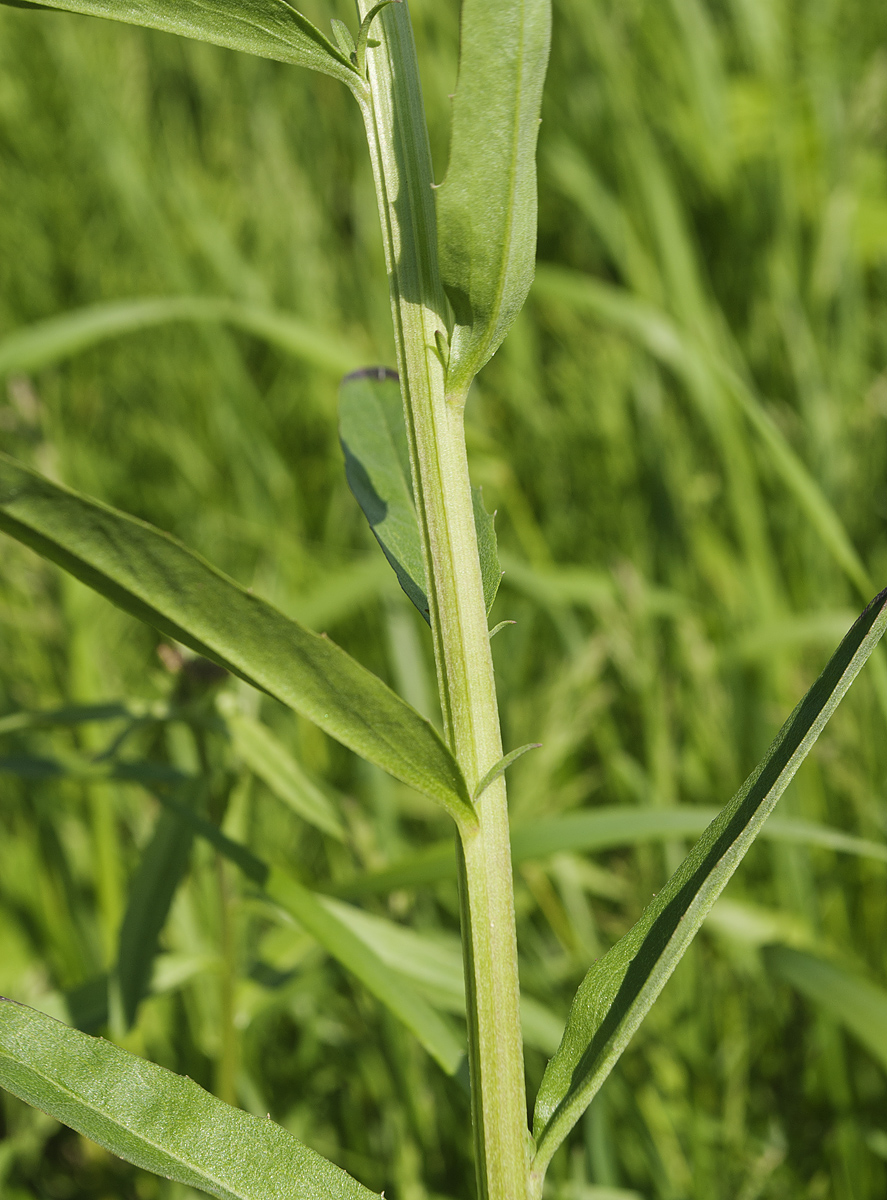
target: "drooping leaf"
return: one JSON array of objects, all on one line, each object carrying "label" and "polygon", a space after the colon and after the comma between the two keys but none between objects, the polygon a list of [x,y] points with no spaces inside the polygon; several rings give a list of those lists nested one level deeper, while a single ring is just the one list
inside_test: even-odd
[{"label": "drooping leaf", "polygon": [[283,0],[238,0],[236,6],[224,0],[45,0],[40,7],[91,15],[169,32],[278,61],[307,67],[332,76],[355,88],[359,79],[356,69],[346,56],[298,11]]},{"label": "drooping leaf", "polygon": [[647,908],[638,922],[588,973],[575,998],[563,1042],[549,1064],[537,1097],[534,1123],[538,1149],[533,1169],[542,1175],[552,1155],[587,1106],[646,1014],[766,819],[887,626],[887,590],[873,600],[852,627],[823,672],[780,731],[760,765],[715,820],[668,883]]},{"label": "drooping leaf", "polygon": [[158,947],[158,939],[165,923],[176,891],[187,870],[193,839],[193,830],[178,814],[167,811],[159,815],[151,839],[142,854],[131,884],[126,909],[119,933],[116,978],[123,1016],[128,1028],[134,1024],[139,1004],[147,992]]},{"label": "drooping leaf", "polygon": [[497,350],[522,306],[532,283],[535,254],[537,206],[535,153],[550,34],[550,0],[463,0],[458,84],[454,100],[449,163],[445,180],[436,193],[441,274],[456,318],[450,343],[446,385],[451,394],[464,395],[473,377]]},{"label": "drooping leaf", "polygon": [[379,680],[326,637],[312,633],[239,586],[175,540],[147,524],[55,484],[4,454],[0,454],[0,528],[57,564],[118,605],[299,712],[355,752],[442,804],[458,820],[476,820],[464,780],[454,759],[435,729]]},{"label": "drooping leaf", "polygon": [[87,1036],[27,1007],[6,999],[0,1000],[0,1085],[24,1101],[40,1109],[138,1167],[226,1200],[371,1200],[374,1194],[269,1119],[254,1117],[215,1098],[190,1080],[128,1053],[103,1040]]},{"label": "drooping leaf", "polygon": [[293,314],[221,298],[194,296],[174,296],[158,298],[125,300],[82,308],[27,325],[0,338],[0,376],[39,370],[84,351],[107,340],[174,322],[214,322],[230,324],[301,360],[338,375],[352,368],[360,358],[357,348],[307,324]]},{"label": "drooping leaf", "polygon": [[443,1019],[403,978],[390,970],[370,945],[362,939],[342,920],[340,915],[321,898],[278,870],[273,870],[266,888],[268,896],[285,912],[295,919],[335,958],[412,1031],[428,1052],[448,1074],[454,1074],[464,1056],[465,1048]]},{"label": "drooping leaf", "polygon": [[345,837],[342,823],[331,801],[296,759],[264,724],[231,705],[221,705],[236,752],[250,770],[264,782],[269,789],[299,816],[310,824],[341,841]]},{"label": "drooping leaf", "polygon": [[430,623],[425,567],[412,487],[408,445],[400,387],[396,372],[383,368],[369,368],[347,375],[339,388],[339,428],[348,483],[403,590],[425,619]]},{"label": "drooping leaf", "polygon": [[[339,427],[348,483],[401,586],[426,621],[430,623],[426,576],[414,497],[402,398],[397,374],[389,369],[373,367],[354,372],[341,382],[339,397]],[[494,519],[484,508],[481,488],[472,488],[473,510],[486,609],[489,614],[502,576],[498,558]]]},{"label": "drooping leaf", "polygon": [[789,984],[847,1029],[887,1071],[887,990],[837,964],[805,951],[782,945],[765,947],[763,954],[765,964],[772,973]]}]

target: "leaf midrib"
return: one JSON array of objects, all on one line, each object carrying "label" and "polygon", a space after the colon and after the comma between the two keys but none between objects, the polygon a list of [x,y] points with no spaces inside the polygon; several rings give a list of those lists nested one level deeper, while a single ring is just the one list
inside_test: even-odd
[{"label": "leaf midrib", "polygon": [[[112,1126],[128,1133],[170,1160],[190,1169],[223,1190],[231,1200],[255,1200],[255,1196],[241,1190],[233,1190],[205,1170],[191,1163],[185,1158],[161,1146],[150,1138],[133,1130],[123,1121],[116,1117],[107,1114],[96,1105],[91,1106],[85,1097],[72,1090],[69,1086],[51,1078],[42,1071],[16,1057],[4,1048],[0,1053],[4,1054],[7,1058],[34,1075],[53,1090],[63,1093],[89,1111],[93,1111]],[[1,1002],[8,1003],[18,1003],[5,997]],[[283,1133],[287,1131],[279,1127]],[[165,1069],[158,1066],[158,1070]]]}]

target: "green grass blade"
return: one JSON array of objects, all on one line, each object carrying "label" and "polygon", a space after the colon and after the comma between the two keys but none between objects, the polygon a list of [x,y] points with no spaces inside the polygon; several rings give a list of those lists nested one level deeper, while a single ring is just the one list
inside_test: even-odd
[{"label": "green grass blade", "polygon": [[188,805],[175,798],[168,787],[193,782],[193,778],[166,764],[149,762],[102,760],[97,762],[72,756],[63,761],[46,756],[12,756],[0,758],[0,773],[23,779],[44,781],[65,779],[88,780],[93,784],[103,781],[136,783],[149,790],[161,804],[182,821],[191,832],[203,838],[233,863],[253,882],[264,885],[268,872],[267,866],[244,845],[229,838],[219,828]]},{"label": "green grass blade", "polygon": [[379,956],[386,966],[417,985],[435,1007],[465,1015],[465,991],[462,950],[459,937],[453,933],[441,932],[434,938],[389,919],[324,896],[320,902]]},{"label": "green grass blade", "polygon": [[224,710],[226,723],[236,752],[250,770],[280,799],[303,820],[340,841],[344,840],[344,829],[340,818],[331,801],[282,743],[261,722],[226,705]]},{"label": "green grass blade", "polygon": [[132,881],[126,909],[120,930],[116,973],[123,1016],[128,1028],[134,1024],[139,1004],[147,992],[158,947],[158,940],[177,889],[188,868],[193,838],[193,830],[178,814],[167,811],[160,814],[149,842],[143,853]]},{"label": "green grass blade", "polygon": [[637,299],[629,291],[575,272],[545,265],[538,270],[535,289],[539,295],[560,300],[586,311],[637,342],[684,381],[691,394],[703,395],[720,386],[728,398],[739,408],[768,451],[771,463],[838,564],[864,596],[871,590],[871,580],[839,517],[820,486],[757,397],[731,365],[701,346],[661,309]]},{"label": "green grass blade", "polygon": [[339,394],[339,429],[348,483],[404,592],[430,625],[430,617],[424,561],[412,487],[409,454],[400,386],[396,372],[383,368],[367,368],[350,374],[342,381]]},{"label": "green grass blade", "polygon": [[178,296],[173,297],[127,300],[79,309],[27,325],[0,338],[0,376],[36,371],[89,349],[107,340],[174,322],[226,323],[262,339],[298,359],[338,375],[353,368],[360,358],[357,348],[308,325],[294,315],[268,308],[219,298]]},{"label": "green grass blade", "polygon": [[105,704],[68,705],[55,709],[33,711],[23,710],[0,717],[0,736],[24,730],[57,726],[74,726],[85,723],[124,720],[134,721],[141,720],[150,715],[152,719],[165,720],[169,715],[168,710],[161,704],[154,708],[131,706],[127,704],[110,702]]},{"label": "green grass blade", "polygon": [[765,964],[772,973],[789,984],[849,1031],[887,1071],[887,991],[871,982],[815,955],[782,945],[765,947],[763,954]]},{"label": "green grass blade", "polygon": [[451,838],[404,856],[385,868],[356,876],[329,889],[334,895],[343,899],[355,899],[370,895],[384,895],[402,888],[422,887],[446,880],[456,880],[457,870],[454,845]]},{"label": "green grass blade", "polygon": [[[706,807],[630,808],[622,806],[597,808],[545,819],[513,828],[511,834],[512,859],[514,863],[539,860],[560,853],[599,852],[617,847],[701,835],[718,815],[718,810]],[[386,894],[402,888],[425,886],[457,877],[452,843],[444,840],[404,857],[387,867],[337,885],[333,894],[345,899],[374,894]],[[761,839],[819,848],[887,862],[887,845],[852,835],[825,825],[799,819],[772,817],[759,832]]]},{"label": "green grass blade", "polygon": [[234,864],[252,882],[263,887],[268,878],[269,868],[264,862],[252,853],[247,846],[228,837],[220,828],[185,804],[156,788],[153,793],[160,803],[179,818],[194,834],[201,837],[211,845],[224,857]]},{"label": "green grass blade", "polygon": [[464,1056],[465,1048],[438,1013],[404,979],[389,968],[372,947],[349,927],[333,907],[292,879],[275,870],[271,874],[266,891],[270,898],[286,913],[294,918],[407,1027],[448,1074],[454,1074]]},{"label": "green grass blade", "polygon": [[442,804],[456,820],[476,820],[463,777],[452,755],[434,728],[378,679],[327,638],[307,630],[232,581],[169,536],[140,521],[55,484],[0,453],[0,528],[56,563],[125,610],[180,641],[304,715],[350,749]]},{"label": "green grass blade", "polygon": [[446,387],[454,395],[464,395],[473,377],[496,351],[521,308],[532,283],[535,254],[537,201],[535,151],[550,34],[550,6],[547,0],[463,0],[459,76],[454,102],[449,164],[445,180],[436,193],[441,274],[456,317],[450,345]]},{"label": "green grass blade", "polygon": [[47,0],[40,7],[91,15],[169,32],[282,62],[303,66],[330,75],[356,88],[359,78],[356,69],[346,56],[300,13],[283,0],[238,0],[236,6],[224,0],[107,0]]},{"label": "green grass blade", "polygon": [[887,626],[887,589],[863,611],[820,676],[778,734],[763,761],[719,815],[669,882],[650,904],[634,927],[590,970],[576,995],[562,1044],[548,1066],[536,1101],[535,1128],[538,1149],[533,1169],[540,1179],[552,1155],[581,1115],[646,1014],[761,827]]},{"label": "green grass blade", "polygon": [[[431,936],[417,932],[393,921],[325,897],[321,903],[335,914],[362,940],[373,949],[387,966],[413,982],[435,1007],[462,1015],[466,1012],[463,957],[459,937],[444,932]],[[564,1021],[543,1004],[524,994],[521,998],[521,1022],[525,1043],[550,1055],[556,1050],[563,1033]]]},{"label": "green grass blade", "polygon": [[93,781],[109,780],[138,783],[148,787],[160,784],[180,784],[190,777],[169,764],[147,761],[91,760],[71,755],[64,759],[43,755],[16,755],[0,757],[0,773],[32,780],[50,780],[68,778]]},{"label": "green grass blade", "polygon": [[226,1200],[369,1200],[374,1195],[336,1166],[309,1149],[275,1123],[231,1107],[187,1079],[126,1052],[105,1041],[89,1037],[31,1009],[5,999],[0,1001],[0,1084],[22,1100],[48,1113],[134,1165]]}]

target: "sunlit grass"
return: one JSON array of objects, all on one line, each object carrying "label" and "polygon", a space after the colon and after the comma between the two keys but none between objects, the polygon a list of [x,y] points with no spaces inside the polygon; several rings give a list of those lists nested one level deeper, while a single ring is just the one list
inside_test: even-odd
[{"label": "sunlit grass", "polygon": [[[507,744],[544,743],[513,771],[512,807],[521,820],[600,805],[718,805],[730,796],[887,568],[887,117],[887,16],[868,4],[561,1],[542,132],[540,261],[578,276],[544,273],[519,324],[478,383],[469,405],[472,470],[497,518],[506,576],[492,619],[516,619],[495,641]],[[372,189],[356,109],[334,81],[159,36],[69,17],[0,10],[0,334],[80,306],[146,296],[207,295],[289,312],[390,362],[387,299]],[[690,954],[552,1172],[553,1196],[592,1199],[591,1186],[631,1189],[646,1197],[882,1197],[887,1180],[884,1064],[767,965],[762,938],[811,949],[884,986],[887,904],[883,863],[770,842],[754,849],[728,897],[769,912],[766,937],[727,911]],[[247,585],[335,637],[412,699],[429,693],[428,635],[380,570],[345,481],[335,427],[336,376],[220,324],[136,332],[6,384],[0,445],[46,472],[171,531]],[[471,1190],[465,1095],[305,936],[263,925],[229,878],[237,976],[233,1035],[221,1012],[219,890],[215,858],[199,847],[163,938],[168,989],[148,1000],[125,1044],[216,1088],[226,1082],[234,1036],[237,1101],[278,1120],[389,1197],[463,1196]],[[130,881],[157,814],[153,801],[135,789],[2,780],[0,991],[59,1012],[62,994],[108,969]],[[115,700],[164,701],[175,687],[148,632],[6,541],[0,576],[0,713]],[[303,825],[256,780],[244,777],[230,797],[226,828],[265,856],[288,854],[314,884],[381,867],[447,834],[438,812],[266,702],[261,716],[344,795],[345,848]],[[656,843],[591,855],[566,853],[517,868],[524,989],[560,1017],[589,961],[627,928],[681,851]],[[783,813],[884,842],[885,666],[874,663],[783,801]],[[4,1196],[180,1198],[182,1190],[133,1172],[5,1097],[0,1183]],[[417,2],[438,176],[445,160],[446,95],[454,77],[454,16]],[[445,882],[364,901],[370,910],[439,936],[457,929],[455,886]],[[9,732],[1,754],[102,750],[117,727]],[[178,725],[136,733],[131,749],[184,761],[193,750]],[[609,286],[595,306],[576,300],[586,276]],[[806,471],[802,488],[777,449],[786,445]],[[531,1046],[527,1070],[537,1083],[545,1057]]]}]

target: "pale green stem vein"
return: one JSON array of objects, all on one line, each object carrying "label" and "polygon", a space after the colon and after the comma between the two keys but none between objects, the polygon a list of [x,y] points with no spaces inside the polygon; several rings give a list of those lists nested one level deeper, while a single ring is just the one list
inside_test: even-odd
[{"label": "pale green stem vein", "polygon": [[[503,755],[465,446],[462,406],[448,403],[439,346],[447,344],[446,303],[439,275],[431,164],[407,3],[389,6],[372,26],[383,45],[367,52],[367,94],[358,94],[368,134],[388,265],[394,326],[426,572],[436,661],[446,734],[472,793]],[[460,826],[463,885],[463,925],[469,1010],[472,1091],[480,1195],[491,1200],[523,1200],[527,1193],[528,1143],[510,851],[504,778],[492,782],[477,803],[478,824]],[[358,0],[362,18],[372,6]]]}]

